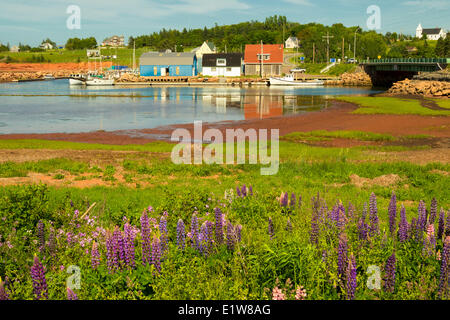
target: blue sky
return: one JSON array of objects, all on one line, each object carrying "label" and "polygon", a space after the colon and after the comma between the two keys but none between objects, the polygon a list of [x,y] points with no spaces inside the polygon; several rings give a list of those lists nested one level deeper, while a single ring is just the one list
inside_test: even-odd
[{"label": "blue sky", "polygon": [[[105,37],[115,34],[124,35],[127,40],[130,35],[148,34],[163,28],[194,28],[235,23],[252,20],[264,21],[265,17],[277,14],[287,16],[288,20],[302,23],[317,22],[327,25],[340,22],[347,26],[359,25],[366,29],[366,22],[369,16],[366,12],[367,6],[376,5],[381,9],[381,32],[393,31],[406,34],[414,34],[419,21],[425,28],[438,27],[450,30],[450,0],[328,0],[213,0],[58,0],[0,0],[0,42],[14,45],[20,42],[36,46],[47,36],[59,44],[64,44],[68,38],[95,36],[100,43]],[[81,30],[70,30],[65,26],[69,15],[65,11],[69,5],[78,5],[81,10]]]}]

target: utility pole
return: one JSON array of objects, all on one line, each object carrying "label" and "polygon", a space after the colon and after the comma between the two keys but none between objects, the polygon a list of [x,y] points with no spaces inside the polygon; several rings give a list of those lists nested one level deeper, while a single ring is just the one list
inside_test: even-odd
[{"label": "utility pole", "polygon": [[327,36],[323,36],[321,37],[325,39],[322,40],[325,40],[326,38],[327,44],[327,65],[329,62],[329,40],[330,38],[334,38],[334,36],[329,36],[329,32],[327,30]]},{"label": "utility pole", "polygon": [[355,30],[354,39],[354,63],[356,63],[356,34],[359,28],[359,27]]},{"label": "utility pole", "polygon": [[342,63],[344,62],[345,50],[345,40],[343,36],[342,41],[342,60],[341,58]]},{"label": "utility pole", "polygon": [[315,62],[315,43],[313,43],[313,65]]},{"label": "utility pole", "polygon": [[261,57],[260,55],[261,61],[261,78],[263,78],[263,69],[264,65],[263,60],[264,59],[263,56],[263,42],[261,39]]}]

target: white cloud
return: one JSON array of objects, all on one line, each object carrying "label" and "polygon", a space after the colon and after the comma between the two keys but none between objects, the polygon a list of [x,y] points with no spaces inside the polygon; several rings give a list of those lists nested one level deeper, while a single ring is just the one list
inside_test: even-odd
[{"label": "white cloud", "polygon": [[313,6],[313,2],[312,4],[309,0],[281,0],[284,2],[296,5],[307,6]]},{"label": "white cloud", "polygon": [[405,1],[401,4],[408,6],[414,6],[423,9],[445,9],[450,8],[450,1],[446,0],[412,0],[408,1]]}]

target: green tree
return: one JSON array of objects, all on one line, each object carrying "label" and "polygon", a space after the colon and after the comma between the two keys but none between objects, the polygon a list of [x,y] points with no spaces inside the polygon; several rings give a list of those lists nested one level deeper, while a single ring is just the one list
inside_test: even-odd
[{"label": "green tree", "polygon": [[385,56],[387,48],[387,46],[383,38],[383,36],[373,31],[361,35],[359,42],[359,48],[357,45],[357,55],[362,58],[369,58],[374,59],[380,56]]},{"label": "green tree", "polygon": [[446,57],[446,40],[439,38],[436,44],[435,51],[435,55],[438,57]]}]

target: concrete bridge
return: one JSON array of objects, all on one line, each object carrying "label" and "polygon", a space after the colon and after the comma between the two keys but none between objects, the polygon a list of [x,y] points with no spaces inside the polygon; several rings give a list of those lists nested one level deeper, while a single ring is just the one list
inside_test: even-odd
[{"label": "concrete bridge", "polygon": [[360,64],[364,69],[367,74],[371,77],[373,85],[379,87],[390,87],[395,82],[403,80],[407,78],[411,79],[420,72],[433,72],[445,69],[450,62],[450,58],[437,59],[433,58],[413,58],[411,59],[371,59],[362,61]]}]

